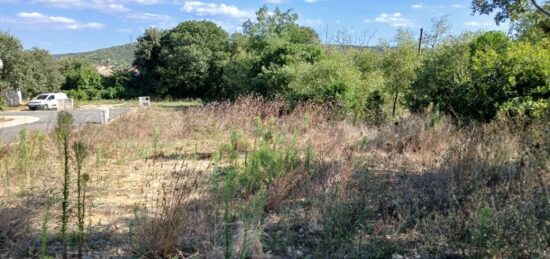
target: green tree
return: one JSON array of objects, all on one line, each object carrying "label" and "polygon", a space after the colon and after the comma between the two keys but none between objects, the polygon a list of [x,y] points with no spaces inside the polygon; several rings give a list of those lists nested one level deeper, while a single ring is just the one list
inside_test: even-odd
[{"label": "green tree", "polygon": [[68,91],[68,94],[73,98],[83,100],[95,100],[103,98],[103,81],[102,77],[92,65],[78,58],[68,58],[63,60],[63,66],[62,70],[65,76],[65,81],[62,86],[62,89]]},{"label": "green tree", "polygon": [[424,59],[410,90],[405,96],[406,102],[410,110],[414,112],[422,111],[431,104],[435,106],[434,108],[455,116],[461,111],[457,106],[460,106],[464,100],[462,91],[468,88],[471,80],[469,71],[470,63],[470,52],[469,39],[462,37],[448,42],[439,46],[435,49],[427,54]]},{"label": "green tree", "polygon": [[0,72],[0,93],[8,89],[15,89],[20,87],[21,83],[20,81],[23,79],[23,72],[20,65],[21,61],[23,48],[20,41],[15,37],[9,34],[4,32],[0,32],[0,58],[3,62],[3,68]]},{"label": "green tree", "polygon": [[21,66],[24,73],[24,77],[21,81],[20,89],[30,97],[43,92],[47,92],[58,91],[65,79],[60,70],[60,62],[51,55],[46,50],[34,48],[23,52],[21,58]]},{"label": "green tree", "polygon": [[[521,40],[525,40],[533,42],[538,42],[544,39],[550,38],[550,18],[540,12],[532,9],[513,22],[511,27],[515,32],[516,36]],[[550,10],[550,1],[543,5],[546,10]]]},{"label": "green tree", "polygon": [[155,90],[160,82],[160,76],[157,72],[157,68],[160,62],[161,40],[165,32],[155,28],[150,28],[145,31],[145,33],[137,39],[137,44],[135,52],[135,58],[132,64],[139,70],[139,87],[138,92],[149,93],[155,93]]},{"label": "green tree", "polygon": [[440,17],[431,19],[432,25],[430,32],[426,33],[425,39],[425,43],[432,48],[435,48],[439,44],[446,40],[450,35],[450,31],[451,27],[449,23],[449,15],[445,15]]},{"label": "green tree", "polygon": [[284,95],[288,88],[289,81],[288,74],[282,70],[285,66],[301,62],[306,62],[312,64],[320,60],[322,55],[322,51],[318,44],[319,42],[318,35],[310,28],[300,26],[295,23],[299,16],[290,10],[283,12],[277,8],[272,14],[265,6],[258,10],[256,21],[249,20],[243,24],[244,34],[234,37],[231,60],[225,75],[230,87],[237,87],[240,92],[252,92],[270,98]]},{"label": "green tree", "polygon": [[471,54],[473,55],[478,52],[483,51],[493,50],[500,54],[504,54],[512,41],[504,32],[498,31],[489,31],[477,35],[474,37],[471,43],[469,43]]},{"label": "green tree", "polygon": [[542,13],[544,15],[548,18],[550,18],[550,12],[542,6],[535,0],[472,0],[472,9],[474,13],[485,14],[490,14],[496,11],[495,18],[495,22],[499,24],[509,19],[513,21],[517,20],[531,8],[536,8],[538,12]]},{"label": "green tree", "polygon": [[319,39],[317,34],[312,28],[297,25],[296,22],[299,18],[298,14],[292,12],[292,10],[282,11],[277,7],[271,14],[267,7],[263,5],[256,13],[256,21],[248,20],[243,25],[243,31],[245,35],[258,37],[261,38],[268,38],[272,37],[281,38],[285,38],[293,43],[312,44],[319,43]]},{"label": "green tree", "polygon": [[225,66],[229,59],[229,38],[226,32],[213,22],[207,21],[187,21],[180,24],[168,32],[162,37],[161,44],[161,50],[159,58],[158,72],[163,84],[155,90],[160,94],[170,94],[178,96],[212,97],[216,95],[218,89],[223,86],[223,71]]},{"label": "green tree", "polygon": [[315,64],[304,62],[296,63],[293,65],[286,66],[284,70],[289,79],[289,88],[287,91],[287,98],[294,102],[307,101],[311,101],[321,104],[330,103],[339,107],[343,107],[352,108],[352,101],[362,99],[360,96],[364,87],[360,71],[352,64],[353,60],[346,57],[346,56],[336,52],[332,52]]},{"label": "green tree", "polygon": [[413,36],[409,31],[399,30],[395,38],[396,46],[392,47],[386,46],[383,63],[383,66],[387,80],[387,92],[391,93],[392,97],[392,116],[395,116],[397,105],[400,99],[400,94],[410,92],[410,87],[416,76],[416,70],[420,64],[420,58],[417,52],[416,42]]},{"label": "green tree", "polygon": [[499,105],[500,110],[503,110],[512,115],[525,115],[531,117],[537,117],[542,115],[546,109],[550,108],[550,41],[546,40],[537,43],[523,42],[516,42],[511,44],[507,52],[501,57],[502,61],[502,66],[506,75],[501,84],[505,89],[506,99],[503,103]]}]

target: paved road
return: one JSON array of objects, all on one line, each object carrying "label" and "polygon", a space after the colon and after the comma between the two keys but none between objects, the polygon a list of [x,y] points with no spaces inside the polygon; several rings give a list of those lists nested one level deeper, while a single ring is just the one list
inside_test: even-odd
[{"label": "paved road", "polygon": [[[0,137],[5,143],[13,141],[14,138],[24,127],[31,131],[39,130],[48,132],[53,130],[55,128],[57,117],[57,111],[20,111],[18,112],[0,112],[0,116],[30,116],[37,117],[39,120],[33,123],[14,126],[4,128],[0,128]],[[102,111],[99,109],[78,109],[73,111],[75,121],[74,125],[78,127],[86,123],[101,123],[102,119]],[[130,111],[132,108],[110,108],[109,112],[111,120],[120,116]]]}]

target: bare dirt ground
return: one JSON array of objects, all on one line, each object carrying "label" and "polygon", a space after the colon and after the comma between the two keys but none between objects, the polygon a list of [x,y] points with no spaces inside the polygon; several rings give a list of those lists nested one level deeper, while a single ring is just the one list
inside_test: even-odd
[{"label": "bare dirt ground", "polygon": [[[153,157],[152,144],[142,138],[125,135],[124,128],[134,128],[136,134],[145,134],[150,142],[155,130],[167,127],[156,124],[150,127],[144,126],[138,117],[153,118],[152,114],[139,113],[131,114],[108,125],[89,125],[80,130],[74,138],[85,139],[91,148],[91,154],[84,169],[91,177],[88,187],[88,216],[86,220],[87,230],[91,238],[87,244],[92,251],[100,251],[101,256],[127,256],[131,251],[129,244],[131,237],[129,228],[137,210],[146,206],[154,206],[162,194],[162,188],[167,188],[173,173],[191,167],[195,170],[208,168],[210,160],[190,159],[192,152],[195,147],[188,142],[165,142],[164,136],[159,136],[158,148],[164,150],[178,150],[183,152],[172,158]],[[11,158],[3,157],[1,180],[0,201],[13,208],[27,208],[25,222],[29,226],[25,229],[28,241],[35,246],[40,237],[46,211],[44,207],[48,194],[57,201],[49,210],[48,231],[51,238],[49,250],[54,253],[60,249],[60,243],[56,237],[59,230],[60,206],[58,202],[61,196],[60,187],[63,180],[60,168],[60,156],[48,146],[56,146],[54,135],[32,134],[28,141],[29,157],[18,163],[16,157]],[[18,143],[4,147],[4,151],[18,148]],[[164,111],[150,111],[150,113],[167,115]],[[36,160],[36,163],[24,161],[27,159]],[[182,116],[178,113],[173,113],[169,116]],[[109,132],[109,136],[101,136],[104,132]],[[187,157],[181,154],[189,153]],[[72,209],[73,217],[76,212]],[[76,193],[73,187],[72,194]]]}]

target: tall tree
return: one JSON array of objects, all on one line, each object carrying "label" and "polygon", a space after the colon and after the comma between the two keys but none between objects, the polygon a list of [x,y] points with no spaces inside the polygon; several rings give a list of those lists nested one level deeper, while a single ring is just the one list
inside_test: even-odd
[{"label": "tall tree", "polygon": [[0,71],[0,93],[8,89],[14,89],[19,87],[19,82],[22,77],[22,73],[20,67],[21,58],[23,49],[21,42],[15,37],[7,33],[0,32],[0,58],[3,62],[3,67]]},{"label": "tall tree", "polygon": [[[550,38],[550,20],[547,16],[540,12],[534,9],[532,9],[523,15],[518,19],[512,23],[512,28],[515,32],[517,37],[522,40],[527,40],[533,42],[537,42],[544,38]],[[550,1],[546,3],[545,2],[544,7],[546,10],[550,10]]]},{"label": "tall tree", "polygon": [[431,31],[429,31],[426,35],[425,40],[426,44],[433,48],[449,37],[450,33],[451,27],[449,23],[449,18],[448,20],[449,15],[445,15],[440,17],[431,19],[432,25]]},{"label": "tall tree", "polygon": [[132,64],[138,69],[140,81],[138,85],[140,89],[136,91],[145,94],[154,93],[160,82],[160,77],[156,70],[159,64],[159,60],[161,48],[161,40],[164,32],[155,28],[149,28],[144,33],[144,34],[137,39],[137,44],[135,52],[135,58]]},{"label": "tall tree", "polygon": [[180,24],[168,32],[162,37],[161,44],[161,51],[159,57],[158,73],[162,81],[162,86],[156,90],[158,93],[179,96],[208,97],[215,94],[216,90],[222,86],[223,82],[223,69],[229,59],[229,36],[224,30],[214,23],[209,21],[187,21]]},{"label": "tall tree", "polygon": [[[301,61],[313,63],[319,60],[322,52],[318,45],[319,41],[318,35],[311,28],[299,26],[296,22],[298,18],[297,14],[292,12],[292,10],[282,11],[278,8],[271,12],[264,6],[257,11],[257,18],[254,20],[249,20],[243,24],[243,29],[246,40],[242,41],[245,45],[245,49],[252,58],[247,58],[246,61],[250,64],[247,69],[248,78],[243,82],[249,90],[265,97],[271,98],[283,93],[288,89],[289,79],[282,69],[287,65]],[[240,67],[235,64],[231,64],[231,74],[227,74],[229,81],[237,81],[233,79],[239,79],[239,73],[232,69]]]},{"label": "tall tree", "polygon": [[33,96],[42,92],[58,91],[65,79],[60,70],[60,62],[56,59],[46,50],[37,48],[33,48],[33,49],[25,51],[22,56],[22,66],[24,70],[24,78],[20,87],[23,92],[29,96]]},{"label": "tall tree", "polygon": [[490,14],[496,11],[495,18],[494,18],[496,23],[499,24],[509,19],[513,21],[517,20],[525,13],[531,8],[536,8],[540,12],[550,19],[550,11],[546,9],[540,4],[535,0],[472,0],[472,9],[474,13],[485,14]]},{"label": "tall tree", "polygon": [[420,64],[418,55],[416,49],[416,42],[411,32],[400,29],[395,37],[396,46],[394,48],[386,47],[383,64],[388,86],[388,92],[392,93],[393,104],[392,105],[392,116],[395,116],[398,102],[400,98],[400,94],[408,92],[411,85],[415,78],[416,73],[416,69]]}]

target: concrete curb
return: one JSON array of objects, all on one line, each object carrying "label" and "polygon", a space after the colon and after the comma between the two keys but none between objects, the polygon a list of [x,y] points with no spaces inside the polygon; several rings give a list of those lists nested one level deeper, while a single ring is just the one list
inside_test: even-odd
[{"label": "concrete curb", "polygon": [[30,124],[39,121],[39,118],[32,116],[0,116],[2,118],[10,119],[9,121],[5,122],[0,122],[0,130],[1,128],[5,128],[26,124]]}]

